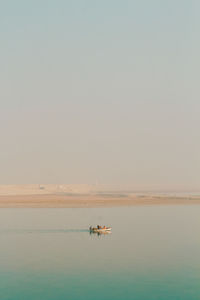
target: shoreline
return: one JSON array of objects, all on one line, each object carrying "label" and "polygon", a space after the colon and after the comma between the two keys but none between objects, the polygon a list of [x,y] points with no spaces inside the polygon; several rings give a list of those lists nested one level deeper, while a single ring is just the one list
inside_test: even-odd
[{"label": "shoreline", "polygon": [[0,195],[0,208],[83,208],[112,207],[133,206],[156,205],[200,205],[200,197],[180,197],[166,196],[144,195],[142,197],[138,195],[126,196],[126,195],[122,197],[117,195],[106,196],[104,195],[94,195],[90,194],[82,195],[73,194],[69,195],[55,194],[50,194],[38,195],[36,194],[32,195]]}]

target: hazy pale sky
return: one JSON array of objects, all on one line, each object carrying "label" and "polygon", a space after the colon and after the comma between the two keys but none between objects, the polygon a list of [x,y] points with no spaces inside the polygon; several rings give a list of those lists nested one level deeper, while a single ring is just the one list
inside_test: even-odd
[{"label": "hazy pale sky", "polygon": [[200,92],[199,88],[200,58],[200,1],[196,0],[97,0],[7,0],[0,2],[0,147],[0,183],[96,183],[126,183],[138,187],[154,187],[188,189],[200,189]]}]

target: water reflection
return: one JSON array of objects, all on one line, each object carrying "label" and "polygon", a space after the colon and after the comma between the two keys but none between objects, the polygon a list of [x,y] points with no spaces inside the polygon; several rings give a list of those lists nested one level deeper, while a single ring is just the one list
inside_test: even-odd
[{"label": "water reflection", "polygon": [[111,231],[103,231],[105,232],[101,231],[103,232],[99,231],[89,231],[90,235],[99,236],[103,236],[112,234],[111,233]]}]

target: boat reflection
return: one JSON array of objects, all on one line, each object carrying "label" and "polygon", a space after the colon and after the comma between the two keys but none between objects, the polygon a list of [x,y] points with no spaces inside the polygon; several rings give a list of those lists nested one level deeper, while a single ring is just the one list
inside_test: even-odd
[{"label": "boat reflection", "polygon": [[113,232],[109,231],[89,231],[90,235],[97,236],[102,236],[109,235]]}]

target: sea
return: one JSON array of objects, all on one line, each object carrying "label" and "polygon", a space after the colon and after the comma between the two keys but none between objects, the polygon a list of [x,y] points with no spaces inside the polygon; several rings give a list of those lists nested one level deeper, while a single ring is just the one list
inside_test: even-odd
[{"label": "sea", "polygon": [[[200,205],[153,205],[148,206],[117,207],[109,208],[88,208],[40,209],[10,208],[0,209],[0,300],[133,300],[200,300]],[[102,234],[90,233],[88,229],[90,225],[104,225],[112,227],[112,234]]]}]

